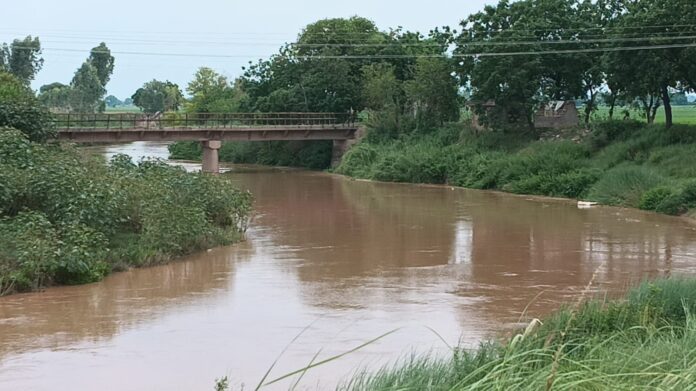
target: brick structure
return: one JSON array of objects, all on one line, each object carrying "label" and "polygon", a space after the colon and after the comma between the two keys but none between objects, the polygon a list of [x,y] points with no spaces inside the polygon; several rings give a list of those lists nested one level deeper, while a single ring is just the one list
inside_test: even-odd
[{"label": "brick structure", "polygon": [[535,128],[546,128],[559,129],[577,127],[579,124],[579,114],[575,102],[571,100],[566,101],[553,101],[549,102],[543,107],[536,112],[534,122]]}]

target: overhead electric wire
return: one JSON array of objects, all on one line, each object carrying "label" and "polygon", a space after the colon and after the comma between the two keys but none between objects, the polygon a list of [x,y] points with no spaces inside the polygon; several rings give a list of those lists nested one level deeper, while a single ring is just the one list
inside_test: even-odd
[{"label": "overhead electric wire", "polygon": [[[683,44],[675,44],[628,46],[577,49],[567,49],[536,51],[492,52],[458,53],[450,54],[407,54],[387,55],[383,54],[369,55],[305,55],[293,56],[293,58],[300,59],[397,59],[420,58],[446,58],[487,57],[515,56],[532,55],[563,54],[605,52],[651,50],[679,48],[687,48],[696,47],[696,43],[688,43]],[[239,55],[217,54],[183,53],[151,52],[125,51],[104,51],[94,50],[95,53],[107,53],[125,55],[160,56],[175,57],[242,58],[263,57],[263,55]],[[56,48],[48,47],[41,50],[61,52],[86,52],[82,49]],[[35,50],[35,48],[25,47],[22,49]]]},{"label": "overhead electric wire", "polygon": [[[520,41],[476,41],[461,43],[460,46],[470,47],[475,46],[479,46],[483,47],[490,46],[538,45],[581,45],[599,43],[628,42],[661,41],[672,41],[696,39],[696,35],[688,35],[690,36],[668,37],[623,38],[585,39],[556,40]],[[342,48],[365,47],[385,48],[408,47],[433,47],[440,48],[448,46],[452,46],[452,44],[434,44],[425,42],[417,43],[405,43],[393,42],[376,44],[372,43],[360,44],[337,43],[315,44],[289,43],[288,46],[301,48],[305,47],[314,48]],[[20,49],[35,50],[35,48],[30,46],[25,46],[15,45],[11,48]],[[74,51],[82,51],[82,49],[55,48],[51,50]],[[59,43],[78,43],[73,41],[57,41],[49,40],[44,42]],[[87,41],[80,41],[84,43],[90,43]]]}]

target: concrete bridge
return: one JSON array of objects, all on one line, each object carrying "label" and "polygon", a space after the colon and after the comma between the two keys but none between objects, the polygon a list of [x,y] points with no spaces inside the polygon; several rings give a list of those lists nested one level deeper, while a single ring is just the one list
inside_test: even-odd
[{"label": "concrete bridge", "polygon": [[332,164],[338,162],[356,136],[359,129],[354,116],[349,113],[208,113],[185,114],[173,113],[149,115],[117,113],[119,114],[54,114],[54,123],[58,133],[58,139],[78,143],[109,143],[143,141],[196,141],[201,142],[203,150],[202,172],[219,173],[219,158],[218,153],[223,141],[286,141],[333,140],[333,151]]}]

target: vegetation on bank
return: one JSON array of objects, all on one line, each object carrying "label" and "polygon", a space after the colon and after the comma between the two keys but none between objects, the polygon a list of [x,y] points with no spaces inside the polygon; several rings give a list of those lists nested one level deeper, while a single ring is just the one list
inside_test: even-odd
[{"label": "vegetation on bank", "polygon": [[231,243],[239,239],[246,226],[251,204],[250,194],[236,190],[226,178],[190,173],[157,161],[145,161],[135,164],[125,154],[114,157],[109,165],[98,158],[83,157],[73,147],[57,144],[50,145],[31,143],[23,133],[12,129],[1,129],[0,134],[0,294],[32,290],[54,284],[78,284],[98,281],[113,270],[157,264],[194,251]]},{"label": "vegetation on bank", "polygon": [[0,295],[36,289],[53,284],[77,284],[97,281],[113,270],[156,264],[197,250],[235,242],[245,229],[251,206],[250,194],[236,190],[226,178],[190,173],[157,161],[144,161],[136,164],[124,155],[116,156],[108,166],[101,158],[83,156],[70,145],[45,142],[54,136],[49,113],[42,107],[33,92],[22,81],[10,74],[0,72]]},{"label": "vegetation on bank", "polygon": [[528,328],[505,342],[493,341],[483,344],[477,350],[453,349],[451,356],[443,358],[420,356],[410,358],[393,367],[387,367],[375,372],[363,372],[338,389],[359,391],[378,390],[432,390],[627,390],[648,389],[671,390],[696,390],[696,279],[672,279],[645,283],[631,291],[624,300],[613,301],[601,300],[582,303],[560,310],[542,322],[533,321]]},{"label": "vegetation on bank", "polygon": [[477,134],[459,125],[451,125],[430,133],[416,133],[394,140],[382,141],[376,136],[370,136],[347,153],[336,172],[353,177],[385,181],[455,185],[469,188],[499,190],[515,193],[593,200],[604,204],[639,208],[675,215],[685,213],[696,205],[696,126],[676,125],[668,129],[660,125],[647,125],[634,121],[599,122],[582,140],[539,140],[536,133],[485,132]]}]

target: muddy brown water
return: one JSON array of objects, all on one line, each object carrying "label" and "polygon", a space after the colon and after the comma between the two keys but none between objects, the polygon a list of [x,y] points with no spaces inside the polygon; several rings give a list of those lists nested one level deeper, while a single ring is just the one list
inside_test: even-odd
[{"label": "muddy brown water", "polygon": [[[360,368],[375,369],[412,353],[447,354],[447,344],[474,346],[481,340],[516,328],[521,318],[539,317],[578,298],[592,279],[591,293],[617,294],[642,278],[681,274],[696,274],[696,229],[689,221],[637,211],[611,208],[578,209],[573,203],[450,188],[363,182],[312,172],[254,167],[229,167],[228,177],[254,194],[256,213],[244,243],[191,256],[169,265],[115,274],[99,283],[84,286],[51,288],[43,292],[0,298],[0,390],[213,390],[214,379],[227,375],[234,386],[252,390],[285,348],[268,379],[275,378],[310,363],[346,351],[393,329],[398,331],[357,352],[308,372],[298,389],[330,389]],[[97,149],[101,153],[128,152],[136,156],[166,154],[164,144],[139,144]],[[294,383],[286,380],[267,389],[286,389]]]}]

